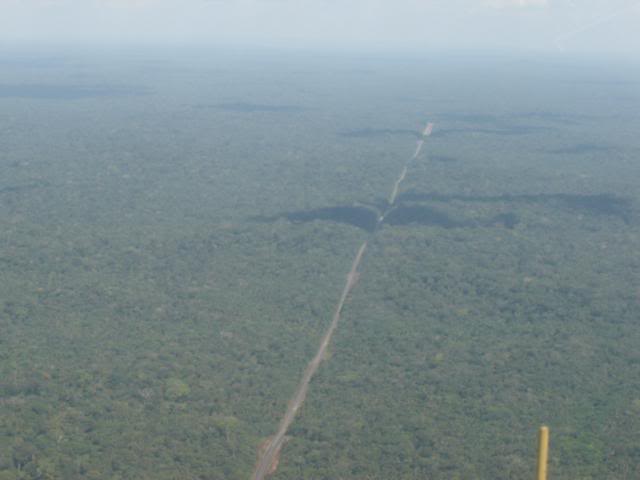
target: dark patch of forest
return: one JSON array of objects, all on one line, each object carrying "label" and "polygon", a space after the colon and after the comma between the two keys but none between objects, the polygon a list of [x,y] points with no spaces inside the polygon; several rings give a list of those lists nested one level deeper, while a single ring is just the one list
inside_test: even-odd
[{"label": "dark patch of forest", "polygon": [[[468,227],[486,227],[501,226],[512,229],[519,223],[519,217],[514,213],[501,213],[485,219],[476,220],[456,219],[444,212],[432,207],[417,205],[409,205],[401,203],[387,213],[382,223],[394,226],[419,225],[440,227],[445,229]],[[380,214],[380,210],[363,206],[337,206],[289,212],[271,217],[252,217],[251,220],[262,222],[273,222],[280,218],[285,218],[295,224],[307,223],[317,221],[324,221],[350,225],[372,233],[379,226],[378,221]]]},{"label": "dark patch of forest", "polygon": [[43,84],[0,84],[0,98],[19,98],[57,100],[72,100],[107,97],[132,96],[139,96],[151,94],[150,88],[138,86],[108,85],[65,85]]},{"label": "dark patch of forest", "polygon": [[454,201],[459,201],[473,203],[517,203],[546,205],[552,208],[559,207],[568,208],[572,210],[597,215],[607,215],[617,217],[629,224],[632,220],[634,212],[633,201],[629,198],[608,194],[568,194],[564,193],[548,194],[506,194],[494,196],[424,193],[410,191],[399,195],[400,199],[406,201],[434,201],[447,203]]},{"label": "dark patch of forest", "polygon": [[421,136],[419,131],[408,129],[385,129],[364,128],[360,129],[340,131],[338,135],[349,138],[372,138],[383,137],[393,135],[408,136],[418,138]]},{"label": "dark patch of forest", "polygon": [[263,104],[240,102],[230,102],[228,103],[222,103],[211,105],[205,105],[197,106],[197,108],[212,108],[228,112],[243,113],[255,113],[259,112],[276,113],[297,113],[307,111],[308,107],[299,105],[285,104]]},{"label": "dark patch of forest", "polygon": [[555,154],[560,155],[579,155],[609,152],[614,149],[610,146],[590,143],[583,143],[559,148],[546,150],[547,153]]}]

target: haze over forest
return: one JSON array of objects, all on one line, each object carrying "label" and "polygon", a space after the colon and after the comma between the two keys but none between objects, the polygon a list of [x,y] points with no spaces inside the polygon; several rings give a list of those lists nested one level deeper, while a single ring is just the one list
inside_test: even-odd
[{"label": "haze over forest", "polygon": [[176,480],[495,479],[533,478],[537,427],[551,426],[551,479],[640,479],[640,58],[639,4],[627,1],[515,0],[372,0],[185,0],[4,0],[0,10],[0,480]]},{"label": "haze over forest", "polygon": [[637,57],[640,50],[640,2],[630,0],[394,0],[183,0],[5,0],[0,7],[0,45],[38,44],[48,46],[59,44],[77,48],[89,45],[196,45],[327,50],[331,51],[406,52],[424,53],[443,50],[567,52],[604,55],[621,54]]}]

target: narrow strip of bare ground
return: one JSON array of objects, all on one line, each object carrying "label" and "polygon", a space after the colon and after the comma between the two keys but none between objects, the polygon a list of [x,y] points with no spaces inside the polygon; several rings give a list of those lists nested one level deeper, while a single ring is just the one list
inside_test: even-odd
[{"label": "narrow strip of bare ground", "polygon": [[[342,310],[349,294],[357,283],[359,275],[359,267],[368,244],[366,240],[359,248],[354,259],[339,300],[336,306],[332,320],[320,343],[317,353],[307,366],[294,394],[280,423],[277,432],[266,441],[261,447],[258,460],[253,475],[253,480],[262,480],[267,476],[272,475],[276,470],[281,449],[285,441],[287,432],[295,417],[305,400],[311,379],[318,369],[325,355],[334,333],[339,323]],[[429,122],[422,133],[422,138],[418,141],[415,153],[403,168],[393,187],[389,200],[389,204],[385,212],[378,220],[378,224],[382,223],[385,216],[393,207],[401,184],[405,179],[410,163],[418,158],[427,137],[431,135],[433,124]]]}]

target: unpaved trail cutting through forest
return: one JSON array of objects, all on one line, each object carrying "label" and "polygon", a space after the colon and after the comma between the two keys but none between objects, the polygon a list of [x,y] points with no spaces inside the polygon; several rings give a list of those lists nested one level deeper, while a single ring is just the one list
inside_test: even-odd
[{"label": "unpaved trail cutting through forest", "polygon": [[[305,400],[310,382],[320,365],[340,320],[340,316],[344,305],[349,294],[358,281],[359,275],[358,270],[368,244],[368,239],[359,247],[349,272],[340,298],[336,306],[332,320],[329,327],[322,338],[318,351],[305,370],[296,390],[280,423],[276,434],[269,439],[266,445],[261,451],[253,476],[253,480],[261,480],[275,472],[280,452],[286,438],[286,434],[296,415]],[[422,138],[418,141],[415,153],[403,168],[399,177],[395,183],[385,213],[379,218],[377,227],[381,225],[386,215],[394,206],[400,185],[406,176],[410,163],[418,158],[427,137],[431,134],[434,124],[429,122],[422,133]]]},{"label": "unpaved trail cutting through forest", "polygon": [[333,334],[339,322],[341,312],[348,295],[357,282],[358,278],[358,268],[367,246],[366,240],[360,247],[353,262],[340,298],[335,310],[331,324],[323,337],[316,355],[308,365],[293,397],[290,401],[286,412],[280,424],[277,432],[270,440],[257,464],[254,476],[254,480],[261,480],[268,474],[272,473],[272,466],[277,458],[284,441],[286,433],[294,418],[305,399],[310,381],[325,355]]},{"label": "unpaved trail cutting through forest", "polygon": [[387,203],[388,203],[387,208],[378,221],[378,227],[383,222],[384,218],[394,206],[395,204],[400,185],[405,180],[410,164],[417,159],[424,145],[426,138],[430,136],[432,132],[434,124],[429,122],[422,133],[422,137],[418,140],[415,153],[403,168],[398,178],[394,184],[392,191]]}]

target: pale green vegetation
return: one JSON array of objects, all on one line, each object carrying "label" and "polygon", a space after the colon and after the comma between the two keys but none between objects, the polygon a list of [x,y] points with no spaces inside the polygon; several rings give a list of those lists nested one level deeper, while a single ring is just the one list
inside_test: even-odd
[{"label": "pale green vegetation", "polygon": [[308,398],[284,448],[275,479],[508,479],[532,477],[536,429],[544,421],[552,427],[551,470],[554,479],[638,478],[640,461],[640,272],[638,68],[549,59],[405,59],[379,60],[185,54],[179,62],[146,54],[127,58],[69,59],[43,66],[23,62],[0,71],[0,381],[0,479],[247,479],[254,467],[258,445],[273,432],[332,315],[355,251],[367,237],[371,213],[341,207],[379,209],[415,145],[415,135],[428,119],[437,123],[422,159],[410,168],[397,200],[406,208],[374,235],[326,362],[312,381]]}]

